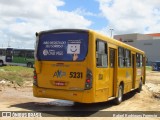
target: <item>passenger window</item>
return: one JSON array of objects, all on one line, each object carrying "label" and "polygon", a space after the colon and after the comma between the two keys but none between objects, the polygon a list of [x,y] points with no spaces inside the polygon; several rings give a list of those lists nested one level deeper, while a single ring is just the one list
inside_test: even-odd
[{"label": "passenger window", "polygon": [[125,52],[125,66],[127,67],[131,67],[131,52],[130,51],[126,49]]},{"label": "passenger window", "polygon": [[140,55],[140,67],[144,66],[143,65],[143,57],[144,56]]},{"label": "passenger window", "polygon": [[108,65],[108,58],[107,55],[108,57],[107,47],[107,43],[100,40],[97,40],[96,43],[96,66],[99,67],[107,67]]},{"label": "passenger window", "polygon": [[143,56],[142,55],[137,53],[136,56],[136,66],[138,67],[142,67],[143,60]]},{"label": "passenger window", "polygon": [[118,63],[120,68],[121,66],[121,68],[125,66],[125,60],[124,49],[120,47],[118,49]]}]

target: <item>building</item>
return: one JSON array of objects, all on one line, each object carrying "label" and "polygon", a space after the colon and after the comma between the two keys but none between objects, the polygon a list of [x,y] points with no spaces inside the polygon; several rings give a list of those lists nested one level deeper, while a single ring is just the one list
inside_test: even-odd
[{"label": "building", "polygon": [[158,61],[160,61],[160,33],[147,34],[143,34],[136,33],[132,34],[127,34],[119,35],[115,35],[114,38],[121,41],[133,46],[142,50],[145,51],[147,58],[147,65],[151,65],[151,62]]}]

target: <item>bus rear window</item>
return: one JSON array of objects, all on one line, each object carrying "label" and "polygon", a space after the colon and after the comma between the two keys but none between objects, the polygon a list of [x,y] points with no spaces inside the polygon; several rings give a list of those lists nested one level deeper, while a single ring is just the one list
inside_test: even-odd
[{"label": "bus rear window", "polygon": [[38,46],[37,55],[38,60],[55,61],[80,61],[84,60],[87,54],[88,50],[88,34],[87,32],[83,33],[79,32],[62,32],[58,33],[45,33],[40,35],[39,40]]}]

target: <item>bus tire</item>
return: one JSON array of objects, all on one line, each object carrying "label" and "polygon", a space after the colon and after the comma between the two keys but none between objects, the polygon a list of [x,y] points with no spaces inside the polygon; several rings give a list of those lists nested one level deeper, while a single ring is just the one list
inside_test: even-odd
[{"label": "bus tire", "polygon": [[140,80],[138,89],[137,90],[137,91],[139,94],[142,90],[142,80]]},{"label": "bus tire", "polygon": [[28,64],[27,62],[27,67],[32,68],[33,68],[33,65],[30,61]]},{"label": "bus tire", "polygon": [[118,105],[119,104],[122,102],[123,96],[123,85],[121,83],[118,90],[118,96],[115,100],[114,103]]},{"label": "bus tire", "polygon": [[3,62],[4,61],[0,60],[0,66],[3,66]]}]

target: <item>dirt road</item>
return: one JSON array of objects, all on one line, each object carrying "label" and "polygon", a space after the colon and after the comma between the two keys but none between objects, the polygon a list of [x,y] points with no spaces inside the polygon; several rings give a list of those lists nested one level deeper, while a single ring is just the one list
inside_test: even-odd
[{"label": "dirt road", "polygon": [[[0,111],[45,111],[45,113],[50,114],[49,110],[50,111],[74,111],[78,110],[83,111],[93,111],[92,113],[88,114],[86,112],[86,116],[93,116],[99,111],[160,111],[160,72],[147,72],[146,84],[143,87],[143,91],[141,91],[141,93],[132,92],[129,94],[124,95],[124,101],[119,105],[113,105],[112,101],[100,103],[92,104],[84,104],[74,105],[74,103],[70,101],[58,100],[41,98],[37,98],[33,97],[32,92],[32,88],[31,86],[20,88],[8,87],[6,86],[1,88],[0,95]],[[63,116],[63,117],[67,115],[65,112],[63,115],[63,112],[61,113],[54,112],[52,115],[57,116]],[[69,113],[68,112],[69,116],[76,116],[79,114],[78,112],[74,114]],[[157,120],[160,118],[153,118]],[[150,118],[145,118],[148,119]]]}]

